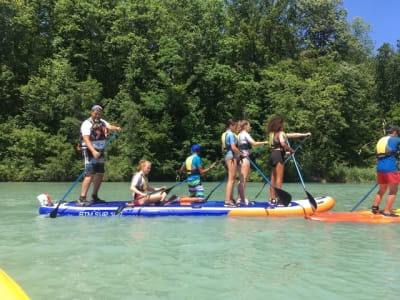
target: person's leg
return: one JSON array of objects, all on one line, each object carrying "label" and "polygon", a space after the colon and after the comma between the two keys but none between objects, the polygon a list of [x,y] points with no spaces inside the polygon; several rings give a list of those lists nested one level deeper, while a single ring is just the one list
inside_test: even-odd
[{"label": "person's leg", "polygon": [[275,187],[280,188],[281,188],[283,183],[284,169],[284,164],[281,162],[280,162],[276,165],[276,169],[275,184],[274,182]]},{"label": "person's leg", "polygon": [[145,197],[146,201],[145,200],[145,204],[153,203],[157,203],[161,201],[161,202],[164,201],[167,195],[165,192],[161,191],[150,195],[147,197]]},{"label": "person's leg", "polygon": [[80,201],[86,201],[88,189],[89,189],[90,185],[93,180],[94,173],[92,164],[89,168],[88,166],[93,158],[91,155],[89,150],[85,148],[85,149],[82,150],[83,163],[86,170],[86,173],[81,186]]},{"label": "person's leg", "polygon": [[92,196],[97,196],[104,177],[104,173],[96,173],[94,176]]},{"label": "person's leg", "polygon": [[[272,167],[271,172],[271,182],[273,186],[274,184],[274,187],[276,183],[276,179],[277,173],[276,166],[274,167]],[[274,188],[270,185],[269,189],[270,191],[270,201],[274,199],[276,199],[276,197]]]},{"label": "person's leg", "polygon": [[84,178],[82,182],[81,192],[80,197],[81,200],[86,200],[87,192],[89,188],[93,178],[90,174],[87,174]]},{"label": "person's leg", "polygon": [[384,211],[384,214],[390,214],[392,213],[392,209],[394,202],[395,201],[398,189],[398,183],[392,183],[394,184],[389,184],[389,191],[388,195],[386,199],[386,203]]},{"label": "person's leg", "polygon": [[244,159],[241,163],[240,168],[240,178],[238,186],[238,195],[239,193],[238,201],[241,201],[248,202],[246,196],[246,184],[250,167],[250,163],[248,159]]},{"label": "person's leg", "polygon": [[203,186],[200,178],[197,178],[189,182],[189,197],[203,197],[204,199],[204,188]]},{"label": "person's leg", "polygon": [[94,177],[93,182],[92,199],[93,203],[103,203],[106,202],[98,197],[98,193],[101,185],[103,181],[105,169],[104,166],[104,159],[100,158],[93,166]]},{"label": "person's leg", "polygon": [[374,213],[378,213],[379,211],[379,206],[387,189],[387,185],[385,184],[379,184],[379,188],[377,193],[376,193],[373,205],[373,209],[372,207]]},{"label": "person's leg", "polygon": [[237,166],[237,163],[235,159],[228,159],[230,160],[226,160],[226,164],[228,171],[228,177],[226,185],[226,192],[225,199],[225,203],[228,203],[233,204],[232,200],[233,198],[233,192],[235,179]]}]

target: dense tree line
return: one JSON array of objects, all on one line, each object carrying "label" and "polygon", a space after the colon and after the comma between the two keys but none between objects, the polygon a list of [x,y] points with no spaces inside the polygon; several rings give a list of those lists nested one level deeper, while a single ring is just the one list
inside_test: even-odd
[{"label": "dense tree line", "polygon": [[[286,117],[286,131],[311,131],[313,135],[297,155],[303,170],[309,179],[343,180],[338,170],[345,168],[371,168],[374,164],[374,145],[386,123],[399,123],[400,73],[400,51],[385,43],[374,54],[368,26],[359,18],[348,24],[342,0],[189,0],[149,0],[133,1],[111,0],[0,0],[0,161],[0,181],[61,181],[75,179],[82,169],[81,155],[76,149],[79,139],[79,127],[94,103],[105,107],[104,119],[122,126],[123,131],[108,147],[107,179],[117,181],[129,179],[139,159],[148,157],[153,163],[152,180],[170,180],[175,178],[175,171],[189,153],[190,144],[196,142],[203,146],[202,156],[207,164],[220,158],[220,136],[227,118],[250,119],[253,128],[252,135],[258,140],[266,139],[266,121],[277,112]],[[256,162],[267,172],[268,149],[263,148]],[[224,171],[222,165],[217,171],[208,175],[207,179],[222,179]]]}]

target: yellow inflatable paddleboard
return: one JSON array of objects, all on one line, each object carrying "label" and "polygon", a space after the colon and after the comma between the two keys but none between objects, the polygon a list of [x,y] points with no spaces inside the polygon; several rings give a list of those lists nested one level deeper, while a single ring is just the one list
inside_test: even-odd
[{"label": "yellow inflatable paddleboard", "polygon": [[30,300],[30,299],[21,287],[9,276],[8,276],[6,272],[1,269],[0,270],[0,299],[9,300]]}]

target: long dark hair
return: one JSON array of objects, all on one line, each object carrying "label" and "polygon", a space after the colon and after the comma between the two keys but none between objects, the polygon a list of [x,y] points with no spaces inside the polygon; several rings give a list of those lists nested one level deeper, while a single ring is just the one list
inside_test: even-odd
[{"label": "long dark hair", "polygon": [[269,121],[267,127],[267,129],[268,133],[281,131],[282,129],[284,121],[284,120],[283,116],[277,114],[273,116],[272,116]]}]

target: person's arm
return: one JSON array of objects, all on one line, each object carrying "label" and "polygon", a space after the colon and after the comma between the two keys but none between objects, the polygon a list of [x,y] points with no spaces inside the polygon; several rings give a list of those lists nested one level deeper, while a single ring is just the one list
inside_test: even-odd
[{"label": "person's arm", "polygon": [[288,138],[299,138],[311,136],[311,132],[306,132],[308,133],[287,133],[286,136]]},{"label": "person's arm", "polygon": [[293,153],[294,151],[292,147],[291,147],[287,144],[286,139],[288,137],[287,134],[285,139],[285,134],[281,131],[279,134],[279,140],[281,145],[284,149],[286,151],[290,153]]},{"label": "person's arm", "polygon": [[106,128],[111,131],[116,131],[121,132],[122,129],[118,126],[116,125],[114,125],[107,123]]},{"label": "person's arm", "polygon": [[98,158],[101,156],[101,153],[95,149],[90,139],[90,136],[86,135],[85,135],[82,137],[85,144],[89,151],[92,153],[93,157],[97,159]]},{"label": "person's arm", "polygon": [[265,145],[269,144],[269,141],[255,141],[249,133],[248,136],[248,142],[254,147],[258,146]]},{"label": "person's arm", "polygon": [[138,190],[136,186],[132,184],[130,188],[130,191],[136,195],[145,196],[146,194],[146,193],[139,190]]},{"label": "person's arm", "polygon": [[217,163],[215,162],[211,164],[209,168],[204,169],[201,164],[198,168],[200,175],[202,175],[208,172],[213,169],[217,166]]}]

